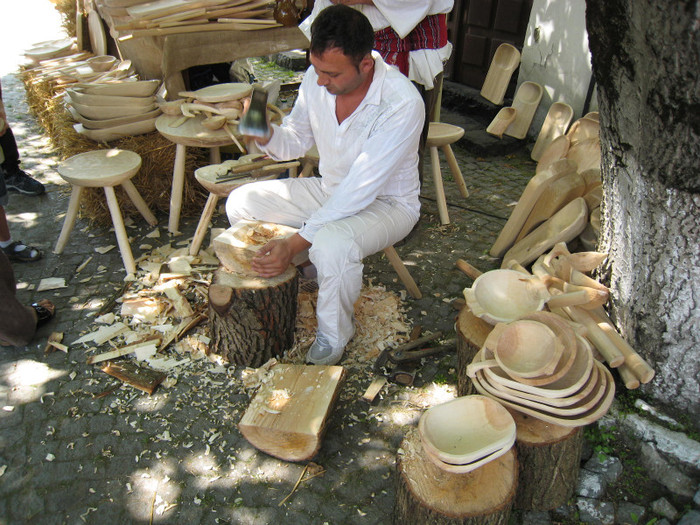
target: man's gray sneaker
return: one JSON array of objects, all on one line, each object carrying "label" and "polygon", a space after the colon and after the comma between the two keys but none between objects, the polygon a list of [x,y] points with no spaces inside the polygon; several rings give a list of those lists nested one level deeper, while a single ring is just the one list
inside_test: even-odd
[{"label": "man's gray sneaker", "polygon": [[307,354],[306,359],[307,362],[314,365],[336,365],[341,359],[344,351],[344,347],[337,348],[333,348],[327,340],[322,334],[318,334]]}]

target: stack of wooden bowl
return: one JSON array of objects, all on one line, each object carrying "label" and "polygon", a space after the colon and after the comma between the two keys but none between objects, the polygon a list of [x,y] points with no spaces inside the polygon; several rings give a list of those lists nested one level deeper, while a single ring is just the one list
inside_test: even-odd
[{"label": "stack of wooden bowl", "polygon": [[425,410],[419,422],[418,429],[425,453],[432,462],[441,469],[453,473],[466,473],[474,470],[505,454],[514,444],[516,436],[516,426],[513,418],[503,405],[489,397],[478,395],[460,397]]},{"label": "stack of wooden bowl", "polygon": [[507,407],[548,422],[564,426],[582,426],[594,422],[606,413],[614,397],[615,387],[612,376],[606,367],[593,357],[591,346],[585,338],[575,332],[571,324],[552,312],[536,312],[507,323],[498,323],[487,338],[484,345],[467,368],[467,372],[479,392],[497,400]]},{"label": "stack of wooden bowl", "polygon": [[161,112],[157,105],[155,94],[160,84],[158,80],[79,83],[66,90],[68,107],[71,114],[77,122],[74,126],[76,131],[98,142],[107,142],[124,137],[148,133],[155,130],[155,121]]}]

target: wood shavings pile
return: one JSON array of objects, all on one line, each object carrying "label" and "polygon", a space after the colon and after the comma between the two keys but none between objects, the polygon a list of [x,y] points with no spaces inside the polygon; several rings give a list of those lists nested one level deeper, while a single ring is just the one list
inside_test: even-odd
[{"label": "wood shavings pile", "polygon": [[[371,364],[386,347],[393,347],[408,341],[411,328],[404,314],[400,297],[382,286],[368,284],[363,286],[360,296],[354,307],[356,330],[355,335],[346,347],[342,363],[345,366]],[[295,337],[295,345],[286,354],[285,362],[302,363],[309,348],[315,337],[317,323],[315,313],[317,297],[317,290],[309,291],[308,283],[301,282],[299,288],[297,322]]]}]

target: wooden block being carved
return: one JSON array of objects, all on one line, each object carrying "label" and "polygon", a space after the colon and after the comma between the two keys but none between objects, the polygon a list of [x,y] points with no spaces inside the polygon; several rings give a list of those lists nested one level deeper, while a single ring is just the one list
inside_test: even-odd
[{"label": "wooden block being carved", "polygon": [[403,440],[397,459],[397,491],[394,509],[393,523],[424,523],[486,525],[508,523],[515,496],[518,473],[516,456],[513,448],[503,455],[470,472],[459,474],[447,472],[436,466],[426,455],[417,429],[411,429]]},{"label": "wooden block being carved", "polygon": [[339,393],[340,386],[345,377],[345,368],[338,366],[313,366],[278,364],[271,369],[271,374],[253,399],[238,425],[243,436],[256,448],[275,457],[288,461],[310,461],[318,452],[326,429],[327,421]]},{"label": "wooden block being carved", "polygon": [[[226,269],[244,275],[255,275],[250,266],[251,261],[258,250],[268,242],[274,239],[286,238],[296,233],[297,229],[278,224],[253,221],[241,220],[219,235],[212,241],[216,255]],[[303,256],[295,258],[294,264],[298,264],[309,258],[305,251]]]}]

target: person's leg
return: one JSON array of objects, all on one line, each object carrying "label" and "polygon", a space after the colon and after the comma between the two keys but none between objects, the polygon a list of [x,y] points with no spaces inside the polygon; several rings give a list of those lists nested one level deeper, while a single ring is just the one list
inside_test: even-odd
[{"label": "person's leg", "polygon": [[16,284],[13,271],[8,258],[0,251],[0,344],[16,346],[26,346],[35,334],[37,323],[37,317],[36,312],[33,308],[25,306],[18,302],[15,295],[16,291]]},{"label": "person's leg", "polygon": [[2,163],[2,168],[6,185],[8,190],[27,195],[39,195],[45,192],[45,188],[42,183],[32,178],[20,168],[20,158],[18,148],[12,131],[9,127],[4,134],[0,138],[0,143],[5,159]]},{"label": "person's leg", "polygon": [[226,212],[231,225],[240,220],[251,220],[281,224],[299,229],[303,224],[329,197],[321,190],[320,178],[295,178],[264,181],[247,184],[239,187],[232,192],[227,199],[226,206]]},{"label": "person's leg", "polygon": [[318,273],[319,291],[317,306],[318,334],[322,336],[328,360],[318,353],[320,348],[316,347],[307,359],[318,364],[334,364],[342,355],[342,351],[354,334],[353,318],[354,306],[362,288],[363,258],[395,244],[409,233],[417,220],[414,215],[395,203],[377,200],[357,215],[328,224],[317,233],[308,254]]},{"label": "person's leg", "polygon": [[12,241],[12,239],[8,224],[4,207],[8,200],[4,182],[0,176],[0,250],[10,259],[22,262],[35,261],[42,257],[41,252],[35,248],[24,244],[20,241]]}]

